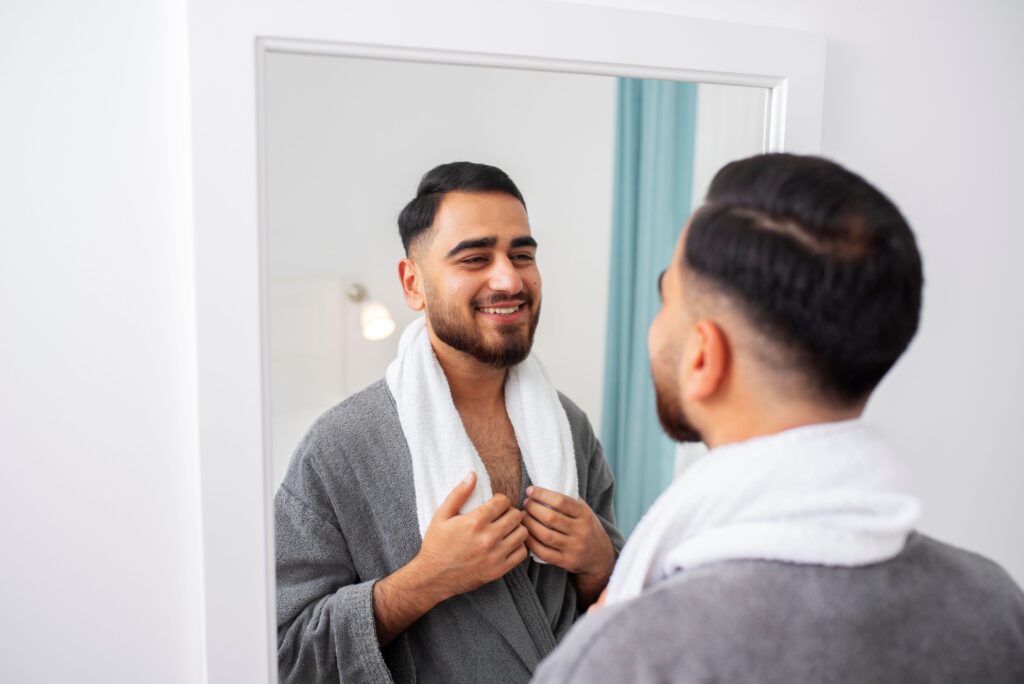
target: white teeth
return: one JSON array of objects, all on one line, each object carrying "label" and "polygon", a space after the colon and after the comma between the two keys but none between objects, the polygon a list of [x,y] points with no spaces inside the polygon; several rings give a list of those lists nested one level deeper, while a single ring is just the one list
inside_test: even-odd
[{"label": "white teeth", "polygon": [[491,314],[508,315],[516,312],[519,308],[519,306],[507,308],[483,307],[479,308],[482,312]]}]

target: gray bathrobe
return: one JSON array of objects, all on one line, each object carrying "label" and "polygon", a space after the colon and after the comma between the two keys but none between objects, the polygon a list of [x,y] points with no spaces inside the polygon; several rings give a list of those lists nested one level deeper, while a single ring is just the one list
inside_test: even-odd
[{"label": "gray bathrobe", "polygon": [[900,555],[888,561],[860,567],[829,567],[758,560],[721,561],[682,571],[651,587],[633,600],[613,604],[584,619],[539,668],[534,684],[635,684],[719,682],[756,682],[763,684],[830,682],[838,684],[927,683],[1021,684],[1024,680],[1024,594],[1003,569],[986,559],[914,532]]},{"label": "gray bathrobe", "polygon": [[[382,380],[325,413],[306,434],[275,497],[278,651],[280,682],[527,682],[541,659],[551,651],[579,615],[574,577],[560,568],[527,560],[499,580],[439,604],[383,649],[378,646],[372,602],[372,584],[410,562],[421,544],[416,516],[411,458],[393,398]],[[580,494],[599,517],[617,550],[624,544],[615,526],[612,505],[613,480],[600,446],[583,411],[561,394],[573,436]],[[520,503],[529,482],[524,467]]]}]

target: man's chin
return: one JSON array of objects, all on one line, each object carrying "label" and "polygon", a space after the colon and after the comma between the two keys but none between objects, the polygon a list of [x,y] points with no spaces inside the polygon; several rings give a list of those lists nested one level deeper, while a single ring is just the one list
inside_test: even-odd
[{"label": "man's chin", "polygon": [[526,359],[530,355],[531,345],[525,339],[522,344],[510,344],[507,339],[498,344],[486,346],[478,350],[474,355],[476,359],[493,367],[503,369],[517,365]]},{"label": "man's chin", "polygon": [[502,353],[506,348],[525,349],[528,355],[533,342],[533,337],[531,333],[531,321],[525,317],[518,320],[506,322],[502,321],[484,320],[482,325],[477,326],[477,339],[480,340],[489,353]]},{"label": "man's chin", "polygon": [[692,426],[681,409],[664,405],[662,402],[658,402],[657,407],[658,417],[663,429],[670,438],[677,442],[684,443],[697,443],[705,441],[698,430]]},{"label": "man's chin", "polygon": [[687,425],[672,424],[667,426],[663,421],[661,426],[672,440],[683,444],[696,443],[700,443],[704,441],[702,436],[694,429]]}]

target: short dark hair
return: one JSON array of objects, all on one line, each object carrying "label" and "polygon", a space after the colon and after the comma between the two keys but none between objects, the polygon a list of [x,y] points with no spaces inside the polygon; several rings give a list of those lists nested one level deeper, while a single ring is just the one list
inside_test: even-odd
[{"label": "short dark hair", "polygon": [[517,186],[505,172],[494,166],[464,161],[441,164],[423,175],[416,192],[416,196],[405,206],[398,218],[399,233],[407,256],[414,241],[432,226],[437,210],[445,194],[456,191],[471,192],[500,192],[514,197],[526,206],[525,201]]},{"label": "short dark hair", "polygon": [[786,154],[764,154],[731,163],[720,170],[712,181],[705,203],[692,217],[684,248],[684,263],[689,271],[735,301],[747,319],[769,337],[795,352],[795,365],[823,398],[845,405],[865,400],[909,345],[919,326],[923,282],[922,263],[912,230],[894,203],[865,179],[824,158]]}]

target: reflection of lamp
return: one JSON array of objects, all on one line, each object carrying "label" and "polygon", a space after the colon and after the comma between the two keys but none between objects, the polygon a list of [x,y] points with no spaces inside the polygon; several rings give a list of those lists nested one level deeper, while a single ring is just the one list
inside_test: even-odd
[{"label": "reflection of lamp", "polygon": [[348,288],[346,294],[352,302],[362,304],[360,315],[360,325],[362,334],[365,339],[373,341],[385,339],[395,331],[395,322],[390,312],[384,304],[368,299],[368,294],[365,287],[357,283],[352,283]]}]

